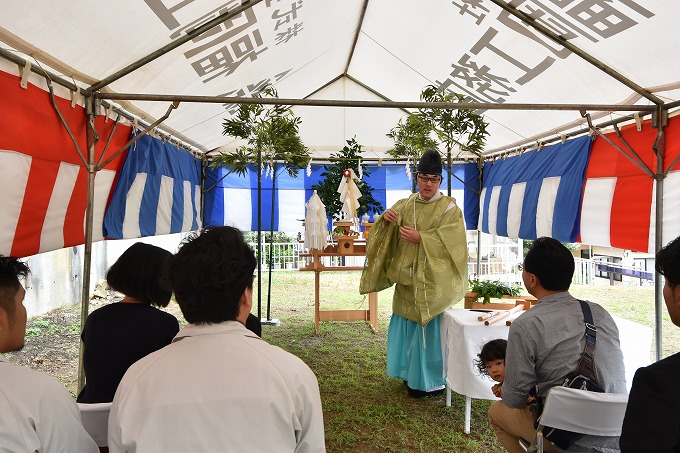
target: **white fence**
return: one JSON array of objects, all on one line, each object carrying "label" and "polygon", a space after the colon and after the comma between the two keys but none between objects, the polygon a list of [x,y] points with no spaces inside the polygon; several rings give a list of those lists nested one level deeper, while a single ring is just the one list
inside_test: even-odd
[{"label": "white fence", "polygon": [[575,270],[574,275],[572,279],[572,283],[578,285],[592,285],[596,276],[597,262],[587,259],[575,258]]},{"label": "white fence", "polygon": [[[522,242],[515,240],[513,241],[502,238],[497,238],[482,233],[480,243],[478,248],[477,241],[478,238],[476,234],[472,235],[468,234],[468,273],[471,278],[479,278],[487,280],[495,280],[507,282],[521,282],[521,272],[518,267],[522,262]],[[479,267],[477,257],[478,249],[479,251]]]},{"label": "white fence", "polygon": [[[260,261],[261,260],[261,269],[269,269],[270,257],[270,248],[272,254],[271,258],[272,266],[272,270],[296,270],[302,268],[311,262],[311,257],[299,256],[305,253],[304,244],[297,242],[275,243],[263,243],[261,245]],[[363,266],[365,258],[364,256],[323,256],[320,261],[327,267],[342,266]],[[255,251],[257,250],[257,242],[249,242],[250,247]]]},{"label": "white fence", "polygon": [[[521,272],[518,267],[521,262],[517,257],[516,247],[509,244],[500,244],[482,248],[483,257],[478,270],[476,258],[470,257],[468,261],[468,272],[470,276],[479,275],[484,278],[505,281],[521,281]],[[270,248],[271,252],[272,270],[297,270],[310,262],[311,257],[299,256],[305,253],[304,244],[297,242],[276,243],[262,242],[260,255],[262,269],[268,269],[270,261]],[[361,256],[334,256],[332,257],[321,257],[322,263],[326,266],[363,266],[365,258]],[[257,242],[248,242],[252,249],[257,250]]]},{"label": "white fence", "polygon": [[[276,243],[269,243],[262,242],[259,255],[262,269],[268,269],[270,262],[270,251],[271,253],[272,270],[290,270],[297,269],[305,265],[304,260],[300,258],[300,253],[304,253],[303,244],[298,242]],[[257,242],[250,242],[249,244],[253,251],[257,250]]]},{"label": "white fence", "polygon": [[[521,255],[518,250],[521,244],[483,244],[480,251],[482,256],[478,267],[475,253],[477,247],[469,247],[468,272],[471,279],[478,276],[483,279],[522,283],[522,274],[520,267],[522,260]],[[276,271],[281,270],[296,270],[302,268],[311,261],[311,257],[299,256],[305,253],[304,244],[299,242],[276,243],[272,244],[262,242],[260,255],[263,269],[268,269],[270,248],[272,248],[272,269]],[[572,282],[577,285],[584,285],[603,284],[607,279],[603,278],[598,270],[598,265],[604,264],[601,261],[575,258],[575,270]],[[365,257],[361,256],[335,256],[321,258],[322,263],[327,267],[342,266],[363,266]],[[624,276],[625,284],[652,284],[649,282]],[[256,250],[258,244],[250,242],[251,249]],[[634,271],[639,271],[639,268],[629,268]]]}]

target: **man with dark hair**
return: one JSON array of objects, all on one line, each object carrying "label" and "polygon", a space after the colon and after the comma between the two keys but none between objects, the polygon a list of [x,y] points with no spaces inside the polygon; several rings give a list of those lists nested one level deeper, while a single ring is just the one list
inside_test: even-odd
[{"label": "man with dark hair", "polygon": [[239,230],[227,226],[205,230],[187,240],[176,255],[169,260],[166,279],[189,325],[181,329],[172,344],[140,360],[129,368],[117,389],[109,419],[109,448],[111,452],[160,451],[256,451],[325,452],[323,417],[317,380],[313,372],[297,357],[265,342],[245,327],[252,305],[252,282],[256,261],[253,251],[245,242]]},{"label": "man with dark hair", "polygon": [[[639,368],[634,375],[620,439],[620,445],[622,453],[669,452],[680,452],[680,425],[678,421],[678,408],[680,404],[680,388],[677,383],[680,372],[680,353],[676,353],[647,367]],[[656,256],[656,271],[665,277],[663,297],[671,320],[676,326],[680,326],[680,236],[660,250]]]},{"label": "man with dark hair", "polygon": [[445,382],[440,332],[441,313],[462,299],[467,289],[467,246],[463,215],[454,198],[442,194],[439,190],[442,179],[442,163],[438,150],[429,150],[422,155],[417,167],[417,180],[418,192],[405,199],[399,200],[377,220],[368,237],[366,264],[360,281],[360,294],[379,291],[395,285],[387,343],[387,375],[404,381],[409,394],[416,397],[442,394]]},{"label": "man with dark hair", "polygon": [[23,348],[27,317],[27,313],[23,303],[25,291],[18,279],[27,277],[29,267],[15,258],[0,256],[0,450],[15,452],[23,451],[32,452],[99,452],[98,447],[83,428],[76,403],[63,386],[54,378],[44,373],[10,364],[1,353],[15,351]]},{"label": "man with dark hair", "polygon": [[[506,354],[506,374],[501,390],[502,401],[496,401],[489,408],[489,419],[499,441],[509,452],[522,452],[519,442],[520,437],[531,442],[534,434],[534,416],[527,405],[530,391],[537,386],[539,397],[545,398],[551,388],[562,383],[567,374],[576,370],[585,345],[585,322],[580,302],[568,293],[574,271],[574,259],[568,249],[557,240],[545,236],[534,241],[524,260],[523,281],[529,293],[538,299],[538,303],[513,322],[510,328]],[[598,304],[588,302],[597,331],[595,358],[595,367],[600,386],[608,393],[626,393],[623,357],[620,347],[618,329],[611,315]],[[616,451],[619,438],[609,437],[584,436],[574,441],[571,448],[581,451]],[[552,445],[547,445],[546,451],[554,451]]]}]

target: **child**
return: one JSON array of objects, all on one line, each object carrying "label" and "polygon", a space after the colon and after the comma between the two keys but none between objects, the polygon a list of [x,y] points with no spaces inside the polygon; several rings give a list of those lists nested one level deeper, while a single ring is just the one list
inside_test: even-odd
[{"label": "child", "polygon": [[483,346],[481,351],[478,355],[479,359],[475,360],[475,364],[481,374],[485,375],[498,382],[492,388],[493,394],[497,397],[501,398],[501,387],[504,379],[505,371],[505,358],[507,341],[503,339],[498,339],[488,342]]}]

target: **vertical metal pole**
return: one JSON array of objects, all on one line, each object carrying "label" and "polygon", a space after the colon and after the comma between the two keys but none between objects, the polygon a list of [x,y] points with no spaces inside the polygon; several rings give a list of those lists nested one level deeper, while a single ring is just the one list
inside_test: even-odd
[{"label": "vertical metal pole", "polygon": [[261,197],[261,175],[262,159],[261,152],[258,148],[257,163],[257,205],[258,219],[257,224],[258,228],[257,241],[258,245],[257,264],[258,297],[258,319],[262,320],[262,313],[261,306],[262,294],[261,271],[262,248],[261,219],[262,212]]},{"label": "vertical metal pole", "polygon": [[[88,151],[88,159],[87,168],[88,172],[87,189],[87,196],[85,218],[85,233],[84,256],[82,279],[83,285],[81,307],[81,322],[80,326],[81,334],[86,319],[89,313],[90,275],[92,252],[93,208],[95,168],[94,152],[96,143],[98,139],[94,125],[94,97],[86,97],[86,112],[87,118],[86,131]],[[83,344],[80,340],[79,349],[78,386],[79,393],[85,385],[85,379],[83,365]]]},{"label": "vertical metal pole", "polygon": [[276,162],[273,163],[272,180],[271,210],[270,227],[270,241],[269,256],[268,285],[267,308],[267,321],[271,320],[270,313],[271,296],[272,278],[272,271],[274,256],[274,239],[273,235],[274,229],[274,221],[276,197]]},{"label": "vertical metal pole", "polygon": [[586,284],[591,285],[594,281],[595,274],[594,269],[594,265],[593,254],[592,245],[589,245],[589,254],[587,270],[588,270],[588,278],[587,276]]},{"label": "vertical metal pole", "polygon": [[482,230],[478,229],[477,238],[477,276],[479,277],[481,274],[481,231]]},{"label": "vertical metal pole", "polygon": [[417,165],[415,162],[412,167],[412,174],[411,172],[412,178],[411,191],[412,193],[416,193],[417,189]]},{"label": "vertical metal pole", "polygon": [[[664,176],[665,136],[663,128],[663,111],[659,109],[657,117],[658,139],[656,143],[657,166],[656,173],[656,211],[655,216],[656,220],[655,225],[655,256],[661,248],[663,244],[663,182]],[[662,317],[664,308],[663,297],[663,288],[661,282],[661,274],[655,273],[654,287],[655,299],[655,357],[658,362],[662,357]]]},{"label": "vertical metal pole", "polygon": [[[481,274],[481,229],[482,225],[477,225],[477,275],[478,279]],[[482,188],[482,182],[483,162],[481,157],[477,161],[478,168],[478,172],[477,176],[478,182],[478,188],[480,195]]]},{"label": "vertical metal pole", "polygon": [[205,159],[201,159],[201,174],[200,195],[199,218],[201,221],[200,225],[199,230],[203,228],[204,220],[205,193],[205,186],[207,167],[207,159],[203,158]]},{"label": "vertical metal pole", "polygon": [[451,175],[452,162],[451,153],[451,148],[447,149],[447,169],[448,167],[447,176],[447,195],[451,197],[451,180],[452,182]]}]

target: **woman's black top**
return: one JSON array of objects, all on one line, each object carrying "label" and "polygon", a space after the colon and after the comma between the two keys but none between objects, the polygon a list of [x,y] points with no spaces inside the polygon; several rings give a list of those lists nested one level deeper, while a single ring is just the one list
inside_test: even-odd
[{"label": "woman's black top", "polygon": [[119,383],[129,366],[146,355],[162,348],[170,343],[179,330],[179,324],[174,316],[148,305],[140,303],[115,303],[98,308],[87,317],[81,337],[84,343],[83,362],[86,384],[78,396],[77,401],[83,403],[111,402]]}]

